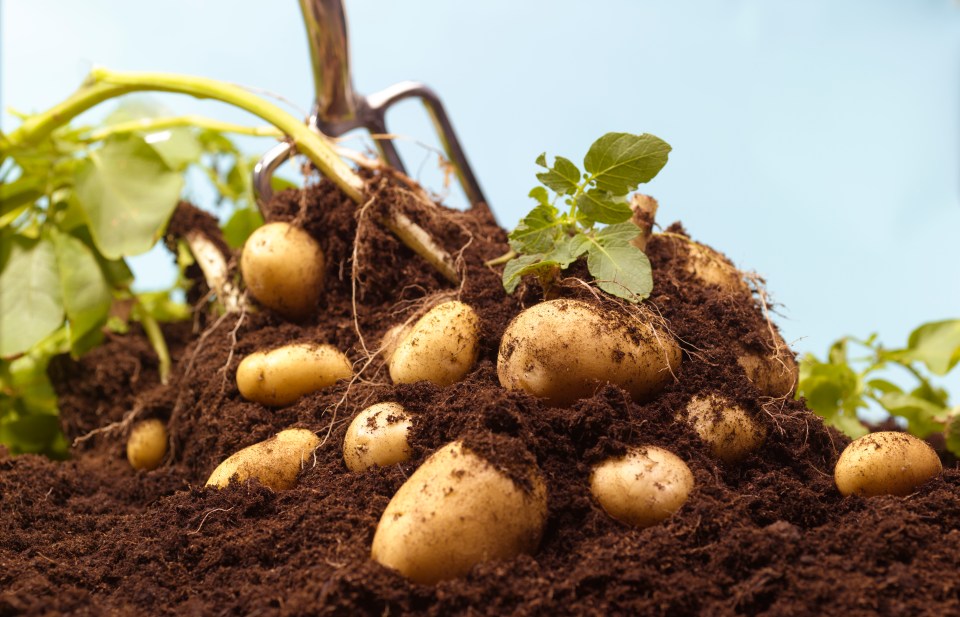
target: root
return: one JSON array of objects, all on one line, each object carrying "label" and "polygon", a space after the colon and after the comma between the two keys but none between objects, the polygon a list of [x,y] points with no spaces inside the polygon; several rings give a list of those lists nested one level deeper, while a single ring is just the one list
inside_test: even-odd
[{"label": "root", "polygon": [[787,362],[784,358],[785,357],[784,350],[788,349],[786,344],[778,333],[772,319],[768,301],[769,296],[763,283],[763,279],[755,272],[743,273],[758,298],[770,337],[771,343],[768,347],[772,353],[770,357],[781,365],[784,371],[792,371],[792,367]]},{"label": "root", "polygon": [[226,509],[222,508],[214,508],[205,513],[197,529],[191,532],[187,532],[186,536],[187,535],[193,535],[198,534],[201,530],[206,521],[209,516],[216,512],[229,512],[233,510],[235,506]]},{"label": "root", "polygon": [[220,250],[216,243],[199,230],[193,230],[185,233],[185,240],[203,274],[207,284],[211,291],[216,294],[217,299],[227,313],[236,312],[240,310],[243,300],[238,288],[229,278],[229,270],[227,258]]},{"label": "root", "polygon": [[221,386],[221,394],[224,393],[228,383],[227,375],[235,353],[235,349],[238,343],[237,334],[246,316],[246,310],[247,306],[245,302],[241,306],[240,313],[236,323],[230,333],[230,337],[231,343],[225,364],[219,370],[223,375]]},{"label": "root", "polygon": [[125,413],[122,419],[99,428],[94,429],[87,433],[74,439],[71,446],[74,448],[96,436],[102,434],[108,434],[118,430],[125,434],[129,429],[130,425],[140,416],[143,411],[143,406],[138,403],[133,409]]},{"label": "root", "polygon": [[370,198],[359,210],[357,216],[357,225],[353,240],[351,270],[351,311],[355,330],[362,349],[365,355],[370,356],[361,330],[359,324],[357,302],[357,287],[359,276],[359,251],[360,239],[367,210],[374,203],[374,199]]}]

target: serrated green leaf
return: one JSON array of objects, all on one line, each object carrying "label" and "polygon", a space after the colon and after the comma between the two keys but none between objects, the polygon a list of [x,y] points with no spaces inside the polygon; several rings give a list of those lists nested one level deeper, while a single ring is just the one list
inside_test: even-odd
[{"label": "serrated green leaf", "polygon": [[892,415],[905,418],[908,422],[909,431],[917,437],[924,438],[934,433],[943,431],[949,414],[949,410],[926,400],[906,394],[889,393],[881,397],[879,403]]},{"label": "serrated green leaf", "polygon": [[[577,166],[569,160],[563,157],[556,156],[553,167],[546,172],[537,173],[536,176],[540,182],[558,194],[575,194],[581,180],[580,172]],[[536,161],[540,165],[546,167],[543,155]]]},{"label": "serrated green leaf", "polygon": [[539,261],[540,255],[522,255],[507,262],[502,275],[502,282],[507,293],[513,293],[519,284],[525,272],[525,269]]},{"label": "serrated green leaf", "polygon": [[543,253],[549,251],[561,233],[562,221],[558,218],[559,212],[554,206],[541,204],[537,206],[525,217],[520,221],[515,229],[508,236],[511,247],[515,251],[527,254]]},{"label": "serrated green leaf", "polygon": [[812,410],[828,424],[836,428],[851,438],[856,438],[866,434],[868,430],[857,416],[857,410],[868,407],[862,395],[862,383],[856,372],[846,363],[821,363],[812,354],[807,354],[800,363],[800,377],[797,390],[797,398],[804,397],[808,408]]},{"label": "serrated green leaf", "polygon": [[586,253],[590,245],[590,239],[581,233],[572,236],[566,235],[561,238],[554,244],[553,248],[542,257],[543,261],[549,261],[558,264],[561,269],[565,269],[582,255]]},{"label": "serrated green leaf", "polygon": [[937,375],[945,375],[960,362],[960,319],[954,319],[928,323],[922,325],[915,329],[910,335],[907,349],[886,352],[887,356],[907,363],[915,361],[921,362],[933,373]]},{"label": "serrated green leaf", "polygon": [[624,223],[612,224],[607,226],[597,232],[596,237],[602,244],[628,244],[641,234],[641,230],[632,222],[622,222]]},{"label": "serrated green leaf", "polygon": [[537,186],[530,190],[527,196],[536,200],[540,205],[547,206],[551,206],[549,199],[549,195],[546,189],[542,186]]},{"label": "serrated green leaf", "polygon": [[242,247],[247,238],[258,228],[264,224],[264,220],[258,209],[254,208],[242,208],[235,211],[224,225],[222,229],[224,238],[230,247],[234,249],[238,249]]},{"label": "serrated green leaf", "polygon": [[644,253],[632,245],[616,243],[606,246],[593,238],[587,252],[587,263],[589,272],[594,278],[599,288],[604,291],[633,303],[639,302],[648,297],[653,287],[652,271],[649,260]]},{"label": "serrated green leaf", "polygon": [[582,217],[588,221],[606,224],[612,224],[621,223],[630,219],[633,213],[629,206],[625,201],[617,199],[609,193],[595,189],[591,189],[577,197],[577,208]]},{"label": "serrated green leaf", "polygon": [[180,173],[170,169],[157,152],[138,137],[130,135],[107,139],[102,148],[91,153],[81,166],[77,180],[76,195],[86,215],[93,238],[99,251],[109,259],[138,254],[148,251],[160,236],[178,201],[183,181]]},{"label": "serrated green leaf", "polygon": [[591,175],[597,189],[616,195],[624,195],[636,189],[639,184],[650,181],[666,164],[671,147],[664,141],[650,134],[635,135],[627,133],[608,133],[596,141],[590,148],[584,160],[585,169]]},{"label": "serrated green leaf", "polygon": [[55,251],[52,243],[46,236],[39,239],[28,239],[21,236],[12,236],[0,255],[0,357],[24,352],[55,330],[63,323],[64,311]]},{"label": "serrated green leaf", "polygon": [[112,294],[108,283],[92,251],[80,240],[68,234],[56,231],[51,233],[57,260],[63,304],[70,327],[70,340],[72,345],[82,339],[87,333],[99,328],[105,323],[112,301]]}]

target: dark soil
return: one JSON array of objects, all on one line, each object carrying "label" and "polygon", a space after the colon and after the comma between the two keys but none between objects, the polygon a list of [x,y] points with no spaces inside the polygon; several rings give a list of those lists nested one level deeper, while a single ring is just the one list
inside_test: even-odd
[{"label": "dark soil", "polygon": [[[64,428],[71,440],[121,419],[130,411],[168,421],[175,448],[173,460],[156,471],[136,473],[125,461],[123,431],[100,432],[74,448],[72,460],[60,464],[33,455],[0,458],[0,615],[110,614],[229,615],[395,614],[692,615],[960,615],[960,470],[953,467],[909,497],[842,498],[832,483],[833,464],[847,441],[795,401],[763,398],[736,364],[733,348],[767,349],[770,335],[756,298],[699,285],[685,272],[677,241],[655,236],[648,247],[657,285],[647,307],[662,317],[686,350],[677,381],[650,403],[638,404],[613,385],[600,386],[594,395],[565,410],[498,386],[495,354],[509,318],[541,296],[532,284],[506,297],[497,271],[482,264],[506,251],[505,235],[487,209],[428,211],[381,177],[372,182],[463,259],[466,281],[459,293],[378,225],[372,208],[360,215],[358,262],[352,260],[359,210],[327,184],[279,194],[269,209],[273,220],[295,220],[316,237],[327,255],[327,290],[311,323],[292,324],[266,311],[196,322],[167,329],[176,364],[171,386],[159,385],[154,355],[140,333],[117,336],[76,363],[67,359],[54,364]],[[370,544],[380,515],[395,491],[433,450],[459,438],[507,472],[527,456],[536,460],[549,486],[549,519],[537,554],[478,565],[465,577],[431,586],[414,585],[369,559]],[[394,387],[377,359],[348,393],[344,384],[276,410],[241,399],[233,377],[238,362],[252,351],[301,340],[334,344],[361,366],[389,327],[427,309],[428,302],[458,295],[481,315],[483,340],[478,363],[464,381],[442,389],[424,382]],[[640,443],[664,446],[684,459],[695,473],[696,489],[682,510],[662,524],[640,531],[610,519],[589,495],[588,480],[592,464]],[[254,482],[218,490],[203,488],[209,474],[227,455],[294,425],[328,436],[294,489],[276,493]],[[392,467],[351,474],[343,464],[341,446],[346,423],[364,407],[380,401],[397,401],[414,415],[412,461]],[[765,424],[769,434],[764,446],[739,464],[723,465],[675,415],[692,396],[714,392],[733,398]],[[573,269],[559,293],[596,301]],[[351,273],[355,273],[360,340],[351,313]]]}]

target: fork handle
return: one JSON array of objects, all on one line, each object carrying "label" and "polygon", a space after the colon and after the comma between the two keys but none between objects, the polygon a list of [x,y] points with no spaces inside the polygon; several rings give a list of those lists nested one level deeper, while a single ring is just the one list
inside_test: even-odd
[{"label": "fork handle", "polygon": [[309,124],[317,128],[321,123],[348,124],[356,121],[358,109],[350,71],[348,40],[346,18],[342,0],[299,0],[306,28],[315,89],[315,102]]}]

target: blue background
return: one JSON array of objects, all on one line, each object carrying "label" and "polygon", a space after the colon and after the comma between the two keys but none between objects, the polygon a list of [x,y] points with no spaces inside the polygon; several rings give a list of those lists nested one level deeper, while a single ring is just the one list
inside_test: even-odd
[{"label": "blue background", "polygon": [[[694,237],[727,252],[739,266],[764,274],[780,307],[780,326],[798,350],[819,352],[838,335],[879,332],[889,345],[901,345],[910,329],[924,321],[960,316],[957,237],[960,226],[960,5],[947,0],[663,1],[497,1],[473,2],[359,0],[347,3],[355,86],[366,94],[402,79],[423,80],[441,93],[501,224],[512,227],[530,204],[525,195],[534,184],[534,158],[543,150],[579,161],[594,138],[608,131],[652,132],[674,147],[668,166],[646,189],[661,201],[661,223],[682,220]],[[4,0],[0,36],[0,96],[3,104],[26,112],[44,109],[71,93],[93,64],[128,70],[159,70],[203,75],[265,88],[307,108],[312,99],[311,75],[299,10],[295,1],[167,0],[163,2]],[[245,123],[259,122],[219,104],[166,95],[160,99],[178,113],[200,113]],[[162,287],[173,277],[168,257],[156,251],[134,261],[146,287]],[[394,131],[424,139],[431,132],[419,105],[408,102],[390,117]],[[411,168],[437,187],[432,156],[414,143],[402,147]],[[5,113],[1,127],[8,131],[18,123]],[[269,142],[249,140],[252,152],[267,148]]]}]

